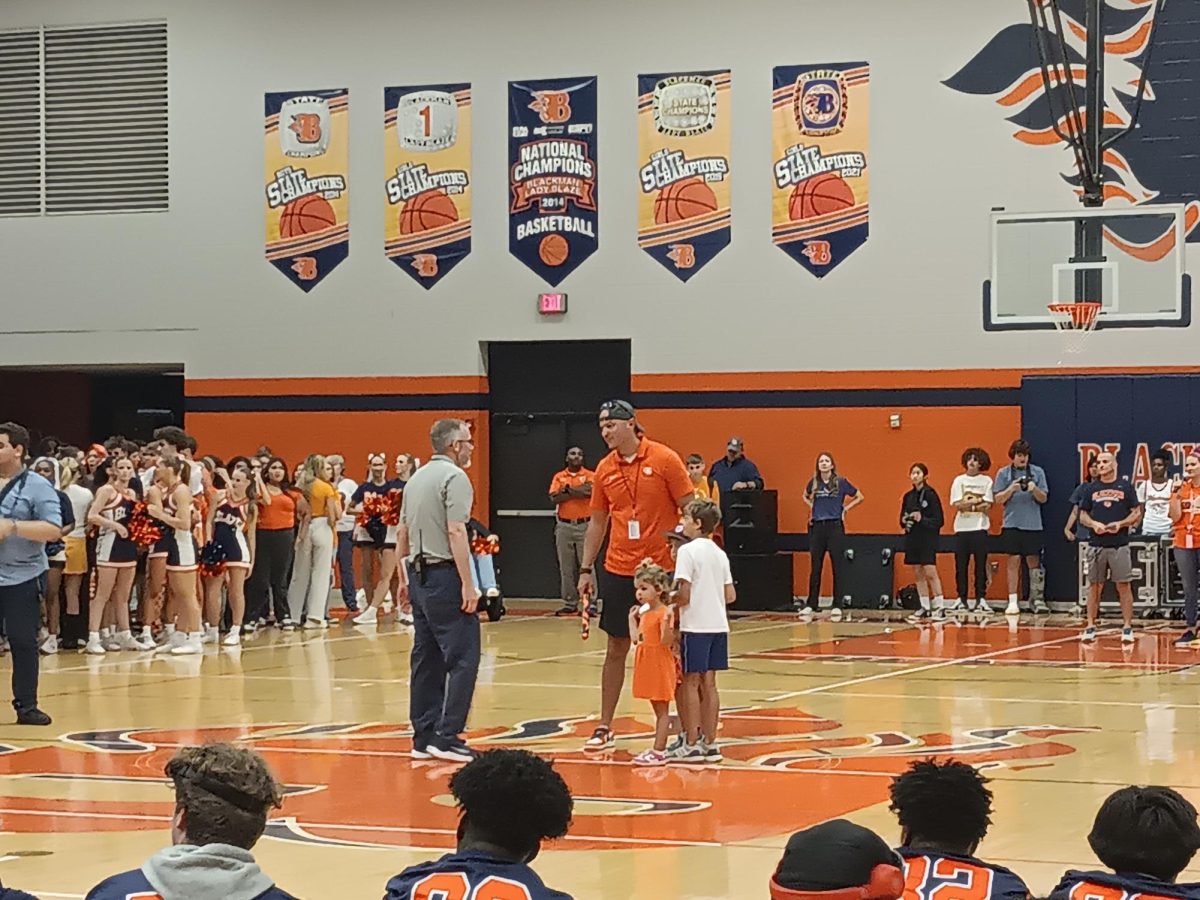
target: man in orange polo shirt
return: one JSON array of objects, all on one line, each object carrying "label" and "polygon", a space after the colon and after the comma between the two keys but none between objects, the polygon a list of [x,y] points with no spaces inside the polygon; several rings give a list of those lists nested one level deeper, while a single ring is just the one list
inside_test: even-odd
[{"label": "man in orange polo shirt", "polygon": [[575,616],[579,610],[579,597],[577,588],[587,524],[590,519],[590,500],[595,473],[584,467],[584,453],[580,447],[571,447],[566,454],[566,468],[555,474],[550,485],[549,498],[556,506],[555,542],[560,572],[563,606],[556,612],[556,616]]},{"label": "man in orange polo shirt", "polygon": [[[646,556],[669,571],[674,565],[665,534],[673,530],[679,519],[680,509],[693,499],[694,487],[678,454],[665,445],[645,438],[631,403],[617,399],[602,404],[599,416],[601,435],[611,452],[602,459],[596,469],[578,588],[581,597],[601,597],[603,601],[599,625],[607,633],[607,649],[603,667],[600,723],[585,745],[585,750],[603,750],[613,747],[612,722],[623,685],[630,642],[628,619],[630,610],[636,603],[633,573]],[[593,567],[607,532],[609,542],[604,561],[593,577]]]}]

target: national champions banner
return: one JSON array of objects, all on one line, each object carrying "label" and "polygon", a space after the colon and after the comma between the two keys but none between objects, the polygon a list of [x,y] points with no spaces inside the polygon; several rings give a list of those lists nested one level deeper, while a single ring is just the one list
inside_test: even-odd
[{"label": "national champions banner", "polygon": [[554,287],[598,249],[597,142],[597,80],[594,76],[517,82],[509,82],[509,161],[510,165],[509,232],[510,252]]},{"label": "national champions banner", "polygon": [[265,190],[266,258],[295,284],[307,293],[349,255],[348,195],[348,91],[344,89],[265,94]]},{"label": "national champions banner", "polygon": [[869,224],[869,189],[867,165],[869,110],[869,67],[866,61],[808,66],[780,66],[773,69],[773,149],[772,234],[774,243],[819,278],[825,276],[867,240]]},{"label": "national champions banner", "polygon": [[638,245],[684,282],[725,248],[731,240],[731,74],[728,69],[710,72],[638,75],[638,164],[639,168]]},{"label": "national champions banner", "polygon": [[390,87],[384,89],[385,159],[385,254],[426,289],[431,288],[471,252],[471,93],[469,84],[445,84],[414,87]]}]

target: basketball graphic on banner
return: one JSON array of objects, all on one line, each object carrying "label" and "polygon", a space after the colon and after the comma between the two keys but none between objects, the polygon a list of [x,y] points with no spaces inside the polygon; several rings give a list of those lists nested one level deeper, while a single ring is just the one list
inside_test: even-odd
[{"label": "basketball graphic on banner", "polygon": [[404,204],[399,215],[400,234],[409,234],[421,232],[455,223],[459,218],[457,208],[453,200],[443,190],[433,190],[418,194]]},{"label": "basketball graphic on banner", "polygon": [[337,224],[336,216],[332,205],[320,195],[310,194],[293,201],[285,206],[280,216],[279,228],[281,238],[291,238],[325,230]]},{"label": "basketball graphic on banner", "polygon": [[569,256],[569,245],[566,239],[558,234],[551,234],[543,237],[539,244],[539,257],[546,266],[556,267],[562,265]]},{"label": "basketball graphic on banner", "polygon": [[804,220],[852,208],[856,203],[853,190],[841,176],[835,173],[824,173],[799,183],[792,191],[789,201],[789,218],[793,221]]},{"label": "basketball graphic on banner", "polygon": [[697,177],[671,183],[660,191],[655,200],[655,224],[664,224],[706,215],[715,212],[718,208],[716,196],[712,188]]}]

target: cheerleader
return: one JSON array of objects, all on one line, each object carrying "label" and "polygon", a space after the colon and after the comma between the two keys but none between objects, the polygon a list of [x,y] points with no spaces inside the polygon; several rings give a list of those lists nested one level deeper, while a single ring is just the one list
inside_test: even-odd
[{"label": "cheerleader", "polygon": [[[107,650],[148,650],[153,648],[153,642],[134,638],[130,630],[129,600],[137,563],[137,545],[130,539],[128,528],[137,495],[128,486],[134,471],[132,462],[126,458],[103,462],[96,472],[98,488],[87,516],[87,524],[99,530],[96,547],[97,585],[89,605],[89,631],[85,653],[103,656]],[[101,642],[100,631],[105,611],[111,599],[118,630],[106,645]]]},{"label": "cheerleader", "polygon": [[[354,624],[374,624],[388,592],[392,576],[396,569],[396,524],[388,525],[375,516],[369,517],[364,515],[364,506],[375,499],[389,496],[392,491],[402,491],[404,484],[398,481],[386,479],[387,459],[385,453],[374,453],[368,457],[369,479],[357,488],[352,497],[352,512],[360,518],[355,531],[355,542],[364,558],[364,569],[369,570],[371,563],[377,560],[379,567],[379,577],[372,588],[370,606],[352,620]],[[368,583],[364,577],[364,586]]]},{"label": "cheerleader", "polygon": [[[165,534],[149,548],[146,555],[145,568],[145,595],[140,607],[143,640],[151,638],[153,626],[161,623],[164,627],[159,639],[164,642],[173,642],[175,629],[173,606],[167,597],[167,568],[168,546]],[[160,507],[164,506],[164,487],[158,480],[158,471],[162,458],[159,457],[145,490],[145,501],[148,509],[152,506]]]},{"label": "cheerleader", "polygon": [[[75,526],[65,539],[66,563],[63,574],[67,616],[79,616],[82,584],[88,573],[87,532],[89,511],[94,500],[94,493],[78,482],[81,476],[79,463],[73,458],[64,458],[61,463],[63,489],[71,501]],[[57,653],[57,639],[53,644],[49,640],[41,647],[44,653]],[[51,627],[52,637],[57,630]]]},{"label": "cheerleader", "polygon": [[[245,611],[245,583],[253,564],[257,510],[255,484],[251,481],[246,468],[236,467],[229,479],[229,489],[217,493],[211,504],[205,531],[206,540],[218,547],[223,560],[224,569],[219,575],[205,577],[206,609],[212,623],[220,620],[222,586],[228,585],[228,599],[231,615],[231,627],[222,644],[228,647],[239,647]],[[210,630],[218,627],[210,624]]]},{"label": "cheerleader", "polygon": [[166,533],[161,543],[165,544],[166,555],[167,585],[176,623],[175,631],[184,633],[182,639],[176,639],[169,652],[175,655],[201,654],[203,637],[197,591],[198,555],[193,531],[194,521],[193,496],[189,487],[190,463],[178,456],[160,459],[156,478],[161,485],[162,504],[147,502],[148,515],[166,524]]}]

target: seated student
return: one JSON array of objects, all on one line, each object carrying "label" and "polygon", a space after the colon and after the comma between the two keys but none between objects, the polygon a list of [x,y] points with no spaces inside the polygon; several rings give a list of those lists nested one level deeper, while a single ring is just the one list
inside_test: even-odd
[{"label": "seated student", "polygon": [[109,877],[88,892],[87,900],[126,900],[130,897],[157,897],[163,900],[295,900],[262,871],[249,852],[263,834],[269,812],[281,805],[282,794],[264,760],[251,750],[225,743],[181,748],[167,764],[164,771],[173,780],[176,800],[171,832],[173,846],[156,853],[139,868]]},{"label": "seated student", "polygon": [[460,809],[456,852],[406,869],[388,881],[384,900],[476,896],[481,886],[488,882],[507,883],[523,888],[528,900],[572,900],[571,896],[549,888],[527,864],[537,856],[543,841],[564,836],[571,822],[573,802],[565,782],[549,763],[524,750],[496,750],[484,753],[452,775],[448,786]]},{"label": "seated student", "polygon": [[7,888],[2,884],[0,884],[0,900],[39,900],[35,896],[20,890],[11,888]]},{"label": "seated student", "polygon": [[978,900],[1026,900],[1030,892],[1023,881],[1008,869],[981,861],[974,856],[991,823],[992,795],[985,780],[971,765],[951,760],[940,764],[934,761],[917,761],[891,784],[891,807],[901,827],[901,845],[897,850],[904,860],[906,878],[904,900],[920,900],[934,896],[944,887],[952,892],[963,885],[990,885],[990,891]]},{"label": "seated student", "polygon": [[1200,897],[1200,884],[1175,883],[1200,847],[1200,827],[1197,823],[1197,809],[1187,800],[1171,788],[1130,786],[1116,791],[1103,802],[1087,840],[1100,861],[1112,871],[1067,871],[1050,895],[1050,900],[1063,900],[1083,896],[1101,898],[1143,895],[1193,900]]},{"label": "seated student", "polygon": [[845,820],[832,820],[794,834],[789,838],[782,857],[770,882],[770,900],[819,900],[836,897],[842,900],[899,900],[904,890],[902,862],[896,853],[874,832]]}]

